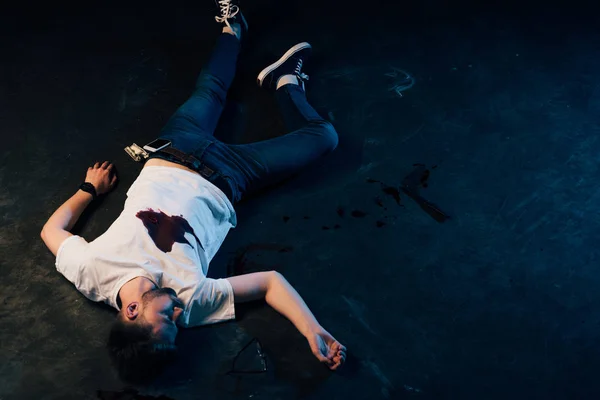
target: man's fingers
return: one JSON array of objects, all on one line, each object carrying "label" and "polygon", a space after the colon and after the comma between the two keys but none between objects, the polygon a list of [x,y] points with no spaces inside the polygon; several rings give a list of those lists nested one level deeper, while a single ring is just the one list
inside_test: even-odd
[{"label": "man's fingers", "polygon": [[108,161],[104,161],[101,166],[102,169],[106,169],[110,164]]},{"label": "man's fingers", "polygon": [[340,365],[344,363],[346,359],[346,352],[344,351],[339,351],[334,359],[335,362]]},{"label": "man's fingers", "polygon": [[106,169],[110,172],[112,172],[114,168],[114,164],[110,163],[109,163],[108,167]]},{"label": "man's fingers", "polygon": [[115,185],[117,181],[117,177],[118,176],[114,175],[111,180],[110,183],[110,185],[111,187]]},{"label": "man's fingers", "polygon": [[324,362],[329,362],[329,359],[327,357],[323,356],[321,352],[318,350],[313,351],[314,356],[315,355],[319,361]]},{"label": "man's fingers", "polygon": [[319,354],[314,353],[319,360],[320,361],[328,366],[328,368],[332,369],[336,367],[335,366],[337,362],[334,357],[326,357],[319,353]]},{"label": "man's fingers", "polygon": [[345,354],[340,356],[339,356],[335,358],[335,368],[337,368],[341,366],[345,362],[346,358]]},{"label": "man's fingers", "polygon": [[95,169],[99,168],[100,166],[100,162],[96,162],[93,167]]},{"label": "man's fingers", "polygon": [[345,350],[346,348],[341,343],[336,341],[332,346],[336,351],[339,350]]},{"label": "man's fingers", "polygon": [[329,366],[330,369],[332,370],[336,370],[341,366],[341,362],[338,361],[334,364]]},{"label": "man's fingers", "polygon": [[344,346],[342,346],[339,342],[335,342],[331,347],[329,352],[329,356],[332,357],[340,352],[340,351],[345,350]]}]

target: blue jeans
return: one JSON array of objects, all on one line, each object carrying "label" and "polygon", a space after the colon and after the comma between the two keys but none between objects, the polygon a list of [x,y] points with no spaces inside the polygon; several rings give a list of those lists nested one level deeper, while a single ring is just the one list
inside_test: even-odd
[{"label": "blue jeans", "polygon": [[[227,92],[235,74],[237,59],[240,48],[240,42],[235,36],[228,34],[221,34],[209,62],[199,76],[194,93],[173,115],[162,130],[160,138],[171,140],[172,147],[194,156],[216,173],[206,179],[212,181],[221,178],[218,182],[226,182],[230,190],[224,190],[233,204],[237,203],[247,195],[265,187],[281,181],[299,172],[306,166],[335,149],[338,143],[338,136],[332,125],[321,117],[308,103],[302,88],[297,85],[285,85],[275,92],[276,99],[283,116],[284,123],[288,133],[280,137],[248,144],[235,145],[223,143],[213,136],[225,103]],[[158,152],[150,156],[176,161],[164,154]]]}]

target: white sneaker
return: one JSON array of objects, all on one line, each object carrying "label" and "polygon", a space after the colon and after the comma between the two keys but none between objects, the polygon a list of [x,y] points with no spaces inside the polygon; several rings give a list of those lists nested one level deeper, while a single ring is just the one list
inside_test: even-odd
[{"label": "white sneaker", "polygon": [[244,34],[248,30],[248,26],[247,22],[242,13],[238,5],[239,1],[233,0],[214,0],[218,8],[219,6],[219,14],[215,18],[216,22],[223,23],[230,28],[232,23],[237,23],[241,26]]},{"label": "white sneaker", "polygon": [[302,70],[305,61],[309,56],[312,50],[310,43],[302,42],[292,47],[278,60],[272,64],[264,68],[259,74],[257,78],[257,82],[260,87],[264,87],[269,89],[273,88],[277,88],[277,83],[282,76],[289,75],[295,75],[300,85],[304,90],[304,82],[309,79],[308,75],[304,74]]}]

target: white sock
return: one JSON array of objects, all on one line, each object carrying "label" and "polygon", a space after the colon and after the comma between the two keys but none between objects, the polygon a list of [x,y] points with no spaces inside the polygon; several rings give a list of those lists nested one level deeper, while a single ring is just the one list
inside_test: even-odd
[{"label": "white sock", "polygon": [[299,81],[296,75],[287,74],[289,75],[284,75],[279,78],[277,82],[276,89],[278,89],[283,86],[289,84],[299,85]]}]

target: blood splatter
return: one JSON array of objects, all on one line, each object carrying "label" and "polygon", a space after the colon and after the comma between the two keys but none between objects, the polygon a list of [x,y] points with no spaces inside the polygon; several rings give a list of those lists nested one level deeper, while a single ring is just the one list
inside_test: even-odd
[{"label": "blood splatter", "polygon": [[401,201],[400,195],[400,191],[396,188],[391,186],[384,186],[382,189],[383,193],[384,193],[393,197],[397,204],[400,205]]},{"label": "blood splatter", "polygon": [[343,207],[341,206],[339,206],[336,211],[338,215],[338,216],[343,217],[344,217],[345,213],[345,211]]},{"label": "blood splatter", "polygon": [[368,214],[360,210],[354,210],[351,212],[351,216],[357,218],[362,218],[366,216]]},{"label": "blood splatter", "polygon": [[193,248],[193,247],[185,237],[185,233],[189,233],[193,235],[202,249],[204,249],[202,244],[189,223],[183,216],[169,216],[161,211],[156,211],[150,209],[139,211],[136,215],[143,223],[147,230],[149,235],[160,250],[166,253],[171,251],[172,247],[175,242],[179,243],[186,244]]},{"label": "blood splatter", "polygon": [[290,217],[288,216],[284,216],[282,217],[284,222],[288,222],[290,219]]},{"label": "blood splatter", "polygon": [[[371,178],[367,178],[365,182],[372,183],[380,183],[382,187],[382,191],[387,195],[392,196],[398,205],[401,205],[400,191],[398,188],[387,185],[380,181]],[[384,207],[380,197],[379,196],[375,198],[376,204],[381,207]],[[419,163],[414,165],[420,165]]]},{"label": "blood splatter", "polygon": [[327,226],[322,226],[321,230],[322,229],[323,230],[327,230],[331,229]]},{"label": "blood splatter", "polygon": [[376,221],[376,225],[379,229],[380,228],[386,225],[386,223],[380,220]]},{"label": "blood splatter", "polygon": [[402,184],[402,191],[411,198],[427,213],[433,218],[440,223],[445,222],[450,217],[442,211],[434,204],[423,198],[419,193],[419,187],[423,185],[427,180],[429,176],[428,170],[422,165],[418,165],[414,170],[403,179]]}]

